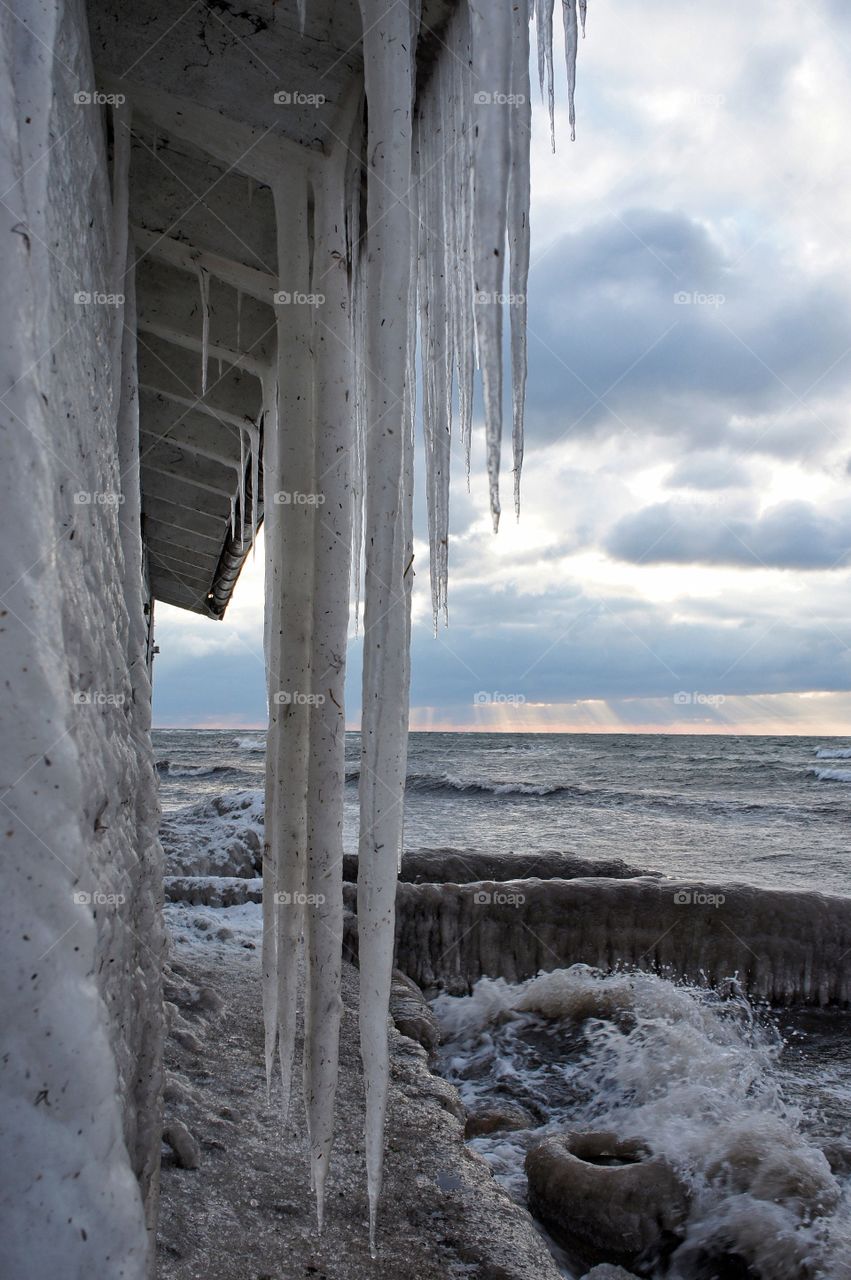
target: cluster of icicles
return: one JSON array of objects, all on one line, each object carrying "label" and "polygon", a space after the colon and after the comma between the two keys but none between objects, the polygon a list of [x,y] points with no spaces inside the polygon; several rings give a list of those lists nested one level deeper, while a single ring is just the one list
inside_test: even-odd
[{"label": "cluster of icicles", "polygon": [[[266,648],[269,706],[264,894],[263,991],[267,1077],[270,1086],[276,1049],[280,1059],[285,1118],[290,1100],[301,954],[305,970],[303,1076],[311,1170],[320,1227],[332,1143],[341,1010],[342,844],[344,765],[343,693],[351,575],[364,581],[364,640],[358,896],[361,1044],[366,1096],[366,1155],[372,1255],[381,1179],[389,1071],[387,1021],[394,943],[394,902],[402,838],[408,714],[415,353],[419,329],[434,616],[446,610],[450,450],[455,402],[469,469],[475,363],[481,375],[492,515],[498,524],[505,292],[510,303],[515,503],[519,495],[526,371],[525,299],[529,254],[529,22],[535,16],[541,84],[553,117],[553,0],[461,0],[434,46],[429,81],[416,93],[419,12],[416,4],[361,0],[367,124],[358,101],[331,154],[275,188],[280,286],[292,296],[323,294],[322,307],[278,306],[278,371],[265,390]],[[563,0],[571,118],[579,20],[584,24],[584,0]],[[362,215],[362,156],[366,156],[366,207]]]}]

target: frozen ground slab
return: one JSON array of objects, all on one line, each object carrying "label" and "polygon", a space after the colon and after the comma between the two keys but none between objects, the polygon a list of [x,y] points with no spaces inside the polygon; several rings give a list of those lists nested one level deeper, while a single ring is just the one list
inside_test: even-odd
[{"label": "frozen ground slab", "polygon": [[[329,1179],[324,1236],[318,1239],[298,1105],[282,1135],[277,1105],[266,1106],[260,983],[260,907],[253,903],[221,909],[178,903],[166,907],[173,941],[166,991],[172,1028],[167,1045],[168,1080],[165,1123],[184,1122],[200,1145],[199,1168],[182,1169],[172,1154],[163,1155],[158,1276],[162,1280],[288,1280],[308,1276],[327,1279],[440,1280],[470,1276],[499,1280],[558,1280],[559,1273],[527,1214],[500,1190],[484,1162],[464,1147],[460,1104],[455,1090],[429,1072],[424,1051],[409,1039],[391,1030],[391,1083],[384,1186],[378,1232],[379,1262],[370,1261],[363,1142],[364,1103],[357,1028],[357,970],[344,965],[340,1082],[337,1112],[338,1135]],[[301,1074],[301,1039],[299,1035],[295,1078]]]}]

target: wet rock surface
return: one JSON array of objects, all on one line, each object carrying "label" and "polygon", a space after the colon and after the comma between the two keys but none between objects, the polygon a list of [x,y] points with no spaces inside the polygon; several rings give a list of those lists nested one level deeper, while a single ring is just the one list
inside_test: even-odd
[{"label": "wet rock surface", "polygon": [[390,996],[390,1014],[398,1031],[403,1035],[412,1039],[425,1049],[430,1058],[440,1042],[440,1028],[437,1020],[420,989],[414,982],[399,970],[394,970]]},{"label": "wet rock surface", "polygon": [[[363,1139],[363,1092],[356,1019],[358,974],[344,965],[341,1073],[337,1102],[338,1134],[329,1182],[324,1237],[317,1236],[298,1098],[283,1134],[277,1107],[266,1102],[258,953],[214,943],[207,954],[197,945],[180,953],[167,972],[167,1000],[203,1047],[193,1053],[169,1035],[167,1051],[166,1131],[181,1123],[198,1142],[200,1167],[189,1170],[168,1159],[162,1167],[158,1280],[294,1280],[298,1277],[331,1280],[448,1280],[470,1276],[490,1280],[558,1280],[558,1272],[529,1215],[499,1188],[484,1161],[463,1145],[463,1110],[455,1088],[428,1071],[426,1050],[411,1038],[391,1029],[391,1086],[384,1186],[378,1231],[379,1262],[369,1259]],[[210,989],[222,1003],[217,1010],[203,994]],[[410,999],[415,998],[409,983],[401,983]]]},{"label": "wet rock surface", "polygon": [[531,1128],[539,1122],[527,1108],[519,1104],[507,1102],[483,1105],[468,1113],[465,1125],[465,1140],[502,1132],[510,1132]]}]

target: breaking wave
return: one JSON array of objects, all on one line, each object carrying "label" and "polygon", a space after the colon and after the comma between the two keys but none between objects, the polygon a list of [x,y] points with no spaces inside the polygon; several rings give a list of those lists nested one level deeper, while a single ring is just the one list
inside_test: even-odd
[{"label": "breaking wave", "polygon": [[176,765],[167,760],[156,761],[156,769],[159,774],[174,778],[196,778],[220,776],[234,776],[238,771],[229,766],[219,765]]},{"label": "breaking wave", "polygon": [[694,1280],[717,1272],[704,1269],[711,1260],[732,1257],[740,1268],[728,1274],[760,1276],[765,1280],[846,1280],[851,1273],[851,1225],[847,1201],[822,1149],[803,1132],[801,1114],[786,1098],[780,1057],[785,1044],[774,1027],[759,1018],[734,983],[723,997],[647,974],[623,972],[607,976],[582,964],[515,985],[484,977],[468,997],[440,996],[434,1004],[445,1037],[440,1053],[442,1071],[457,1085],[468,1108],[514,1103],[530,1112],[530,1128],[474,1139],[473,1146],[489,1160],[498,1179],[515,1197],[525,1202],[524,1154],[538,1139],[566,1129],[611,1130],[623,1139],[640,1137],[655,1155],[665,1156],[687,1188],[690,1210],[666,1273],[670,1280]]},{"label": "breaking wave", "polygon": [[816,750],[816,757],[819,759],[851,759],[851,748],[827,748],[823,747]]},{"label": "breaking wave", "polygon": [[[478,778],[464,779],[448,773],[434,774],[407,774],[406,787],[408,791],[424,793],[465,794],[480,794],[484,795],[542,797],[568,792],[576,789],[565,785],[491,780]],[[346,781],[355,781],[359,776],[358,765],[346,766]]]},{"label": "breaking wave", "polygon": [[816,776],[819,781],[851,782],[851,770],[846,769],[827,768],[823,769],[814,769],[810,771]]},{"label": "breaking wave", "polygon": [[260,753],[265,752],[266,746],[265,738],[256,738],[247,737],[235,739],[233,744],[236,749],[242,751],[256,753]]}]

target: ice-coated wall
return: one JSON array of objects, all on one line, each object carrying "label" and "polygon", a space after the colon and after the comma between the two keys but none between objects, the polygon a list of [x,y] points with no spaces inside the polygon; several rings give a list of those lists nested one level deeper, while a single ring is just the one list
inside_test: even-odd
[{"label": "ice-coated wall", "polygon": [[85,13],[79,0],[32,0],[16,15],[5,5],[0,12],[0,215],[4,261],[0,312],[0,622],[4,658],[0,702],[0,797],[4,891],[0,916],[0,1001],[4,1010],[0,1084],[0,1272],[29,1278],[142,1277],[149,1269],[159,1145],[161,1006],[159,980],[162,940],[157,887],[160,877],[156,792],[149,738],[150,692],[144,657],[133,370],[117,368],[124,321],[133,319],[110,295],[127,292],[115,234],[103,106],[77,97],[95,91]]},{"label": "ice-coated wall", "polygon": [[[563,880],[483,881],[465,884],[399,883],[396,898],[395,964],[423,987],[442,986],[454,993],[466,993],[484,975],[519,983],[543,971],[584,963],[607,971],[638,968],[719,987],[735,979],[750,995],[778,1004],[851,1004],[851,901],[835,896],[737,884],[710,884],[643,877],[623,880],[600,877]],[[345,886],[347,954],[357,954],[357,930],[353,889]]]}]

